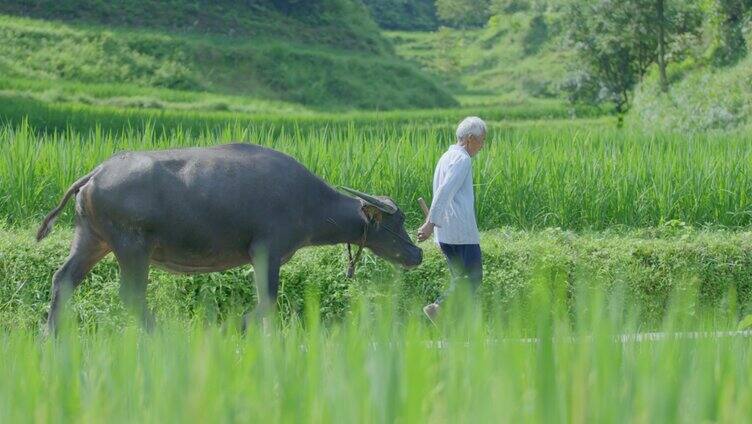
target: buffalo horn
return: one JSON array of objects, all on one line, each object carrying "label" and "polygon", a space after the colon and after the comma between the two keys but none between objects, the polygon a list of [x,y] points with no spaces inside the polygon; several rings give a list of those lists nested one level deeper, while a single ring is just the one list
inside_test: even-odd
[{"label": "buffalo horn", "polygon": [[365,193],[346,187],[341,186],[340,188],[344,191],[350,194],[360,198],[382,211],[389,214],[393,214],[397,212],[397,208],[380,200],[375,197]]}]

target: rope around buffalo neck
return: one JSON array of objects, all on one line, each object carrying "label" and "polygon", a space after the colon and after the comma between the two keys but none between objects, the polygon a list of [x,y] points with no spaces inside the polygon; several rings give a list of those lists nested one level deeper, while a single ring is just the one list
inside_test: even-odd
[{"label": "rope around buffalo neck", "polygon": [[346,273],[347,278],[353,278],[355,273],[355,269],[357,262],[359,262],[366,240],[369,223],[364,226],[363,234],[360,241],[358,245],[358,249],[354,258],[352,254],[351,243],[347,243],[348,261],[348,265]]}]

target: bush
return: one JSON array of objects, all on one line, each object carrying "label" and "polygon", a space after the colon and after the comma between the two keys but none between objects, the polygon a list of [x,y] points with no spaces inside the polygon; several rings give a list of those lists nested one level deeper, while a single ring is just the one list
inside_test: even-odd
[{"label": "bush", "polygon": [[541,98],[554,98],[558,96],[560,92],[556,89],[556,85],[553,81],[542,79],[534,79],[525,77],[521,79],[521,84],[524,91],[530,94],[531,96]]},{"label": "bush", "polygon": [[364,0],[364,3],[368,8],[375,21],[378,23],[381,28],[392,30],[412,30],[427,31],[436,30],[439,25],[434,0]]},{"label": "bush", "polygon": [[[643,326],[658,326],[675,293],[697,293],[697,302],[689,312],[738,304],[739,309],[730,311],[740,318],[752,312],[752,232],[700,231],[679,224],[623,234],[576,234],[555,229],[532,233],[512,230],[501,230],[485,233],[482,238],[484,257],[484,280],[481,289],[481,300],[486,310],[503,312],[510,305],[528,298],[536,281],[547,278],[563,292],[570,292],[583,284],[600,286],[608,292],[618,291],[639,308]],[[302,315],[307,293],[314,293],[320,298],[320,313],[325,320],[338,320],[346,315],[352,298],[395,296],[401,313],[420,313],[416,306],[434,300],[448,281],[444,260],[437,248],[426,243],[424,263],[414,271],[402,272],[367,253],[352,280],[345,279],[345,255],[342,246],[301,250],[282,270],[279,308],[282,316]],[[2,229],[0,236],[0,327],[37,327],[46,314],[51,276],[67,255],[70,231],[61,228],[41,244],[34,244],[30,231]],[[238,314],[255,303],[252,273],[247,266],[227,272],[180,277],[153,268],[149,293],[150,303],[158,315],[190,319],[199,313],[221,318]],[[117,267],[110,257],[98,265],[74,296],[73,311],[85,325],[116,326],[128,319],[118,298]]]},{"label": "bush", "polygon": [[491,0],[491,9],[492,13],[499,14],[511,14],[519,12],[523,12],[529,10],[531,7],[529,0]]},{"label": "bush", "polygon": [[456,28],[469,28],[482,27],[487,23],[490,16],[489,4],[489,0],[436,0],[436,7],[437,13],[442,22],[444,22]]},{"label": "bush", "polygon": [[549,32],[545,16],[539,14],[532,18],[526,31],[523,37],[523,50],[526,55],[531,55],[537,53],[545,42],[548,40]]},{"label": "bush", "polygon": [[670,92],[666,95],[662,95],[658,87],[657,73],[650,74],[635,93],[631,114],[639,124],[647,128],[669,131],[692,132],[701,132],[711,130],[730,130],[752,124],[752,55],[731,68],[697,67],[690,71],[680,64],[672,73],[678,81],[671,85]]}]

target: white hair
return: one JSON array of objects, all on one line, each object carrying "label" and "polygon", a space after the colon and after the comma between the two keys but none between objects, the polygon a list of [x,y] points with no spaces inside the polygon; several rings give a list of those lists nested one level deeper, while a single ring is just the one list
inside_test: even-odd
[{"label": "white hair", "polygon": [[465,140],[470,136],[474,136],[478,138],[486,134],[486,125],[484,121],[478,117],[472,116],[468,117],[461,121],[457,128],[456,133],[457,142],[461,142]]}]

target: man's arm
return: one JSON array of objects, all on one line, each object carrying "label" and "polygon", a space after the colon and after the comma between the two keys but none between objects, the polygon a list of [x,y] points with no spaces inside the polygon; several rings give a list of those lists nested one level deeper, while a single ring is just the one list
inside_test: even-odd
[{"label": "man's arm", "polygon": [[432,234],[434,226],[440,227],[447,223],[447,214],[450,203],[461,186],[471,169],[471,162],[469,158],[463,157],[454,162],[450,163],[447,167],[444,179],[442,183],[437,189],[434,195],[431,207],[425,223],[419,230],[418,235],[418,241],[424,241]]}]

